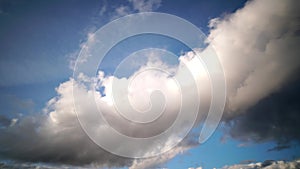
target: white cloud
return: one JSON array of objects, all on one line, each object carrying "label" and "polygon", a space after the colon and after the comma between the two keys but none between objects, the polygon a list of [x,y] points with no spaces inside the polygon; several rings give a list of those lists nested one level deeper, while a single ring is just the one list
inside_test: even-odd
[{"label": "white cloud", "polygon": [[161,0],[129,0],[129,2],[131,2],[133,6],[133,9],[138,11],[139,12],[150,12],[160,7],[161,3]]},{"label": "white cloud", "polygon": [[154,11],[160,7],[161,5],[161,0],[128,0],[129,4],[130,5],[122,5],[118,7],[115,10],[115,14],[110,18],[114,19],[130,14],[138,12],[150,12]]},{"label": "white cloud", "polygon": [[[111,76],[105,76],[103,72],[99,72],[99,76],[94,78],[90,78],[81,74],[77,81],[71,79],[63,83],[56,89],[58,96],[50,100],[44,110],[44,116],[28,117],[18,120],[14,120],[14,124],[7,128],[10,134],[4,133],[0,133],[0,150],[9,157],[11,155],[17,159],[28,160],[32,161],[59,162],[74,164],[93,164],[101,166],[132,166],[129,168],[142,168],[159,165],[179,154],[198,144],[188,142],[184,142],[167,152],[159,156],[147,159],[139,159],[135,160],[118,157],[103,150],[94,144],[82,130],[77,120],[77,116],[89,121],[88,126],[94,128],[99,134],[95,137],[109,137],[110,133],[106,131],[106,124],[99,124],[97,118],[93,112],[98,112],[98,109],[91,107],[89,102],[92,98],[101,109],[107,121],[120,132],[133,137],[149,137],[165,131],[172,123],[180,109],[180,92],[175,81],[163,72],[157,71],[147,71],[147,67],[152,66],[160,67],[168,71],[173,72],[175,79],[184,82],[181,90],[188,96],[194,96],[195,91],[191,91],[191,86],[186,79],[189,72],[194,70],[192,64],[198,58],[195,56],[191,57],[189,52],[187,55],[180,57],[180,62],[177,69],[166,65],[158,59],[149,59],[148,63],[142,67],[130,77],[121,79]],[[114,81],[120,86],[131,84],[128,97],[135,108],[139,110],[147,110],[151,100],[153,105],[158,99],[150,100],[150,93],[156,90],[162,91],[166,101],[164,113],[160,118],[155,121],[155,125],[144,126],[122,120],[113,105],[111,89]],[[163,150],[167,150],[179,140],[177,134],[182,132],[180,130],[185,128],[189,121],[183,121],[174,133],[165,139],[166,140],[160,146],[155,142],[135,151],[140,154],[155,154]],[[87,82],[98,82],[97,85],[105,88],[103,96],[100,92],[94,91],[88,86],[83,85]],[[75,95],[76,100],[80,102],[81,110],[75,113],[73,90],[77,91]],[[192,97],[187,97],[186,103],[195,105],[197,100]],[[112,145],[119,147],[126,146],[120,141],[111,141]],[[189,76],[197,76],[197,84],[206,77],[195,74]],[[122,99],[128,96],[120,91],[116,97]],[[194,110],[183,109],[185,114]],[[13,139],[9,138],[12,133],[17,136]],[[32,155],[27,156],[28,152]],[[142,76],[138,75],[142,72]],[[35,137],[35,141],[31,140]]]},{"label": "white cloud", "polygon": [[130,7],[126,6],[121,6],[117,8],[116,7],[116,11],[115,9],[117,16],[115,17],[119,17],[127,15],[132,13]]},{"label": "white cloud", "polygon": [[157,166],[163,165],[163,164],[176,156],[176,155],[185,153],[188,150],[194,146],[188,145],[184,145],[186,146],[178,146],[167,152],[161,155],[154,157],[140,160],[138,159],[134,160],[132,166],[128,168],[131,169],[137,169],[154,168],[158,168]]},{"label": "white cloud", "polygon": [[[142,77],[134,77],[140,72],[135,72],[132,77],[120,79],[112,76],[106,76],[101,72],[96,80],[84,76],[78,81],[72,79],[61,84],[57,89],[58,96],[49,101],[44,111],[46,116],[38,117],[28,117],[20,120],[9,128],[8,133],[0,133],[0,149],[5,155],[24,160],[62,162],[77,164],[87,164],[94,163],[103,166],[131,166],[131,168],[143,168],[158,165],[189,149],[190,145],[180,145],[160,156],[148,159],[133,160],[118,157],[98,148],[86,135],[78,123],[74,105],[73,88],[79,93],[76,98],[82,106],[78,116],[90,121],[89,126],[95,128],[95,131],[102,134],[97,137],[107,137],[110,133],[105,132],[105,125],[97,123],[97,118],[90,113],[99,111],[90,106],[89,99],[93,98],[97,104],[102,109],[105,116],[121,132],[131,136],[147,137],[164,131],[176,116],[179,106],[178,94],[175,82],[171,78],[160,72],[149,72],[145,71]],[[299,38],[294,36],[297,24],[291,1],[276,1],[251,1],[242,9],[224,19],[216,19],[211,22],[212,29],[209,38],[210,45],[214,47],[219,56],[224,68],[228,85],[229,103],[229,110],[233,111],[247,108],[253,105],[266,96],[280,88],[299,67],[299,61],[297,63]],[[166,99],[165,116],[158,121],[158,125],[142,131],[139,125],[126,123],[119,118],[117,111],[113,107],[112,93],[111,89],[113,80],[121,86],[127,86],[132,78],[136,78],[129,93],[129,99],[138,110],[144,110],[148,108],[151,100],[149,93],[157,88],[164,92]],[[183,85],[181,91],[188,96],[193,95],[195,91],[190,90],[192,85],[186,76],[190,72],[197,85],[201,85],[200,92],[204,95],[201,99],[205,107],[209,107],[210,95],[210,84],[204,68],[199,67],[198,59],[192,53],[188,53],[179,58],[180,62],[174,76]],[[176,134],[166,139],[166,143],[157,148],[157,144],[150,144],[138,153],[154,154],[162,149],[166,149],[177,140]],[[138,1],[132,0],[134,11],[148,11],[159,7],[160,1]],[[98,92],[94,95],[94,91],[88,86],[84,86],[85,81],[98,81],[98,85],[105,88],[105,96]],[[125,5],[116,9],[117,15],[127,15],[131,9]],[[175,70],[161,63],[148,63],[152,65],[158,65],[170,71]],[[123,99],[128,96],[120,90],[116,98]],[[192,105],[197,104],[193,98],[193,96],[184,101]],[[112,139],[111,145],[121,147],[125,145]],[[205,111],[199,111],[200,119],[205,115]],[[88,41],[94,41],[93,35],[89,34]],[[10,139],[10,134],[15,135],[14,139]],[[145,67],[141,67],[139,71],[143,71]],[[181,125],[185,127],[186,123]],[[29,152],[31,156],[27,157]]]},{"label": "white cloud", "polygon": [[299,1],[295,0],[279,1],[281,0],[270,0],[260,1],[249,1],[246,6],[233,14],[229,15],[224,18],[212,19],[210,26],[213,28],[209,35],[209,42],[215,49],[219,56],[225,71],[228,89],[229,105],[229,110],[235,112],[246,109],[254,105],[260,100],[279,89],[290,80],[290,78],[297,75],[296,73],[300,66],[299,55],[299,51],[298,47],[300,43],[300,38],[296,34],[299,29],[299,17],[296,6],[300,6]]},{"label": "white cloud", "polygon": [[300,160],[288,161],[289,162],[282,161],[278,161],[268,160],[264,162],[253,163],[247,164],[238,164],[227,166],[222,167],[222,169],[257,169],[287,169],[298,168],[300,165]]}]

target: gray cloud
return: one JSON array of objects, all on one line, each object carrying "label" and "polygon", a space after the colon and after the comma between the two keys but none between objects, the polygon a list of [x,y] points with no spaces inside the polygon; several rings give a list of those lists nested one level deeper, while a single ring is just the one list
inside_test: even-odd
[{"label": "gray cloud", "polygon": [[15,160],[15,162],[8,164],[1,164],[4,166],[8,166],[12,168],[27,168],[41,167],[40,162],[43,162],[48,165],[42,166],[42,168],[60,168],[64,166],[67,167],[99,168],[114,167],[128,167],[131,169],[149,168],[158,167],[177,155],[183,153],[190,148],[199,145],[195,142],[187,139],[171,150],[165,153],[155,157],[143,159],[136,159],[120,157],[110,153],[102,149],[91,140],[81,128],[76,118],[69,118],[68,120],[76,122],[72,126],[66,127],[61,124],[59,129],[50,128],[53,127],[47,120],[49,116],[24,117],[17,125],[3,129],[0,128],[0,157],[3,159]]},{"label": "gray cloud", "polygon": [[[224,68],[228,85],[228,103],[224,118],[229,127],[228,133],[234,138],[244,141],[253,141],[258,142],[275,140],[281,145],[285,145],[293,140],[300,140],[299,131],[299,102],[298,79],[291,84],[291,79],[296,77],[300,66],[298,45],[300,44],[299,33],[299,16],[296,11],[299,1],[288,0],[280,1],[251,1],[242,9],[231,15],[210,21],[212,29],[209,38],[209,42],[219,55]],[[134,168],[152,167],[163,163],[172,158],[177,154],[183,152],[193,146],[189,143],[183,144],[156,158],[140,160],[127,159],[109,153],[100,148],[89,139],[79,125],[74,110],[72,90],[73,79],[61,84],[57,90],[58,96],[50,101],[45,109],[45,114],[40,116],[27,116],[18,121],[16,125],[8,126],[7,118],[0,119],[8,127],[0,129],[0,153],[2,157],[26,161],[39,162],[66,163],[76,165],[94,164],[104,167],[111,167],[128,166]],[[136,126],[124,126],[120,124],[120,128],[129,133],[138,134]],[[132,7],[136,10],[148,10],[149,4],[139,5]],[[128,6],[118,12],[122,15],[128,13]],[[150,146],[145,148],[145,153],[150,152],[155,148]],[[91,92],[80,88],[84,96]],[[85,107],[87,112],[94,111]],[[145,135],[152,134],[154,129]],[[110,118],[114,114],[107,113]],[[106,77],[107,83],[110,78]],[[98,137],[105,137],[104,134]]]},{"label": "gray cloud", "polygon": [[5,116],[1,115],[0,116],[0,129],[2,127],[6,127],[10,125],[11,121],[10,119]]},{"label": "gray cloud", "polygon": [[300,78],[298,80],[288,84],[279,91],[267,97],[254,106],[247,110],[247,112],[233,118],[228,123],[230,127],[229,134],[234,138],[239,139],[245,141],[253,141],[258,142],[274,140],[281,146],[273,150],[280,150],[280,148],[288,148],[288,143],[295,141],[300,142],[300,135],[299,131],[300,127],[300,103],[300,92],[299,88],[300,84]]},{"label": "gray cloud", "polygon": [[[107,152],[100,148],[90,140],[82,130],[76,118],[77,117],[69,117],[70,122],[65,122],[67,126],[61,125],[57,128],[49,123],[47,116],[36,116],[32,117],[27,117],[22,119],[17,125],[0,130],[0,152],[2,158],[31,162],[40,162],[59,163],[76,165],[93,164],[100,167],[108,167],[115,166],[113,167],[130,166],[132,160],[116,156]],[[68,126],[72,120],[73,122],[72,126]]]},{"label": "gray cloud", "polygon": [[282,151],[280,150],[291,148],[291,145],[278,145],[270,149],[267,150],[269,151]]},{"label": "gray cloud", "polygon": [[[161,133],[171,124],[176,116],[179,107],[174,107],[174,105],[179,105],[177,97],[178,92],[177,87],[174,82],[163,74],[149,71],[143,74],[143,78],[147,78],[147,83],[144,83],[144,79],[136,78],[133,84],[134,89],[130,96],[134,96],[142,93],[142,97],[132,98],[134,103],[139,106],[145,107],[146,100],[148,93],[143,92],[147,85],[151,83],[154,88],[159,86],[164,89],[167,104],[164,114],[152,124],[143,126],[138,124],[125,122],[120,119],[119,115],[114,107],[109,104],[112,102],[111,94],[112,76],[105,76],[101,71],[96,79],[101,82],[96,85],[105,86],[105,96],[96,91],[95,96],[90,94],[94,92],[88,87],[83,85],[83,82],[95,80],[82,75],[81,79],[76,80],[72,79],[59,85],[57,89],[57,96],[49,101],[43,111],[43,115],[26,116],[22,118],[17,122],[12,121],[8,127],[8,118],[3,119],[6,127],[0,129],[0,153],[3,158],[31,162],[39,162],[58,163],[76,165],[94,165],[100,167],[121,167],[126,166],[132,169],[139,168],[146,168],[160,165],[177,155],[197,145],[193,138],[191,141],[188,137],[172,149],[172,145],[182,138],[176,135],[181,132],[181,128],[185,128],[187,124],[190,124],[188,120],[179,123],[179,131],[175,130],[171,135],[166,136],[161,144],[156,144],[159,142],[150,142],[141,149],[135,149],[132,153],[147,154],[156,154],[164,150],[170,150],[153,158],[133,159],[120,157],[104,150],[94,143],[83,130],[78,120],[77,116],[88,121],[87,125],[98,132],[94,139],[105,137],[110,137],[111,133],[107,132],[107,124],[99,123],[97,113],[98,109],[90,106],[91,97],[101,108],[102,113],[116,130],[128,136],[137,137],[147,137]],[[176,75],[178,79],[186,79],[188,68],[182,63]],[[123,140],[110,140],[111,145],[115,147],[121,148],[127,145]],[[161,60],[148,61],[147,64],[158,65],[167,69],[173,70],[173,67],[169,67],[160,61]],[[126,85],[130,81],[124,78],[122,79],[116,79],[118,84],[122,84]],[[80,111],[75,112],[74,95],[80,105]],[[193,59],[182,56],[180,59],[188,64]],[[191,86],[186,84],[185,88],[181,88],[187,93]],[[127,95],[117,93],[120,98],[127,97]],[[192,99],[189,104],[193,103]],[[166,86],[162,85],[163,82]]]},{"label": "gray cloud", "polygon": [[299,33],[300,27],[300,15],[297,11],[300,2],[296,0],[288,0],[286,1],[274,0],[257,1],[249,1],[244,7],[233,14],[228,15],[223,18],[219,18],[211,20],[211,25],[212,29],[209,36],[209,43],[214,46],[219,56],[224,68],[227,82],[227,93],[228,101],[224,119],[227,123],[229,127],[228,133],[234,138],[246,141],[251,141],[260,142],[274,140],[278,142],[281,146],[294,140],[300,141],[299,131],[300,127],[299,87],[300,49],[299,51],[300,37]]},{"label": "gray cloud", "polygon": [[300,160],[286,161],[288,162],[284,161],[267,160],[263,162],[252,163],[246,164],[242,164],[228,165],[221,168],[224,169],[285,169],[289,168],[292,169],[296,169],[300,167]]},{"label": "gray cloud", "polygon": [[212,19],[210,25],[212,29],[209,36],[209,42],[215,49],[218,54],[224,68],[227,82],[228,104],[228,116],[238,114],[242,111],[254,105],[264,98],[278,90],[284,85],[288,83],[291,78],[296,76],[300,66],[299,53],[298,45],[300,44],[299,29],[300,29],[299,20],[300,15],[297,11],[300,2],[296,0],[278,1],[267,0],[263,1],[249,1],[244,7],[233,14],[228,15],[224,18]]}]

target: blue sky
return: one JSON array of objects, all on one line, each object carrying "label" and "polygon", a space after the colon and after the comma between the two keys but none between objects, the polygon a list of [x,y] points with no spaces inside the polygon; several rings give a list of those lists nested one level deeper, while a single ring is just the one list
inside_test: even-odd
[{"label": "blue sky", "polygon": [[[27,116],[37,116],[41,115],[49,100],[58,95],[56,89],[63,83],[69,80],[73,76],[72,63],[77,57],[83,45],[93,33],[104,25],[124,14],[136,13],[142,10],[134,7],[135,2],[119,0],[114,1],[98,0],[85,1],[79,0],[61,1],[57,0],[51,1],[44,1],[32,0],[28,1],[12,0],[0,0],[0,102],[0,125],[3,130],[11,124],[10,120],[15,118],[19,120]],[[298,52],[296,49],[287,62],[279,59],[279,63],[288,63],[281,67],[285,73],[274,86],[279,88],[282,94],[268,85],[260,92],[267,91],[260,99],[243,111],[250,112],[249,116],[232,109],[228,110],[228,114],[224,115],[224,120],[210,139],[203,144],[195,146],[158,165],[174,169],[178,169],[201,166],[207,168],[220,167],[239,163],[246,160],[261,161],[270,159],[279,160],[291,160],[300,157],[299,135],[292,130],[277,118],[283,118],[275,113],[272,117],[272,111],[276,112],[290,110],[297,115],[286,112],[287,116],[296,118],[291,124],[295,124],[299,115],[299,98],[291,93],[298,93],[299,81],[293,72],[298,72],[298,65],[294,65],[295,69],[288,70],[284,69]],[[183,18],[195,25],[209,37],[218,37],[210,31],[213,29],[208,26],[211,20],[218,17],[224,19],[223,23],[229,26],[218,28],[231,29],[230,22],[225,19],[246,5],[246,0],[237,1],[231,0],[225,2],[217,0],[208,1],[202,0],[175,0],[161,0],[158,6],[151,6],[150,11],[167,13]],[[108,75],[112,75],[116,67],[126,56],[135,51],[146,48],[162,48],[170,51],[178,55],[191,50],[172,38],[153,35],[144,35],[132,37],[118,44],[107,55],[99,69],[104,71]],[[252,124],[265,133],[256,132],[252,127],[247,128],[243,125],[247,119],[252,119],[258,116],[250,115],[263,110],[269,111],[270,119],[276,119],[276,123],[270,123],[270,125]],[[13,154],[18,152],[7,153],[2,151],[0,158],[27,161],[35,161],[34,157],[31,159],[19,157],[14,159],[14,155],[6,157],[6,154]],[[273,130],[267,130],[269,126],[276,124],[286,130],[273,134]],[[279,145],[283,145],[289,147],[283,150],[267,151]],[[279,102],[287,104],[272,108],[265,105],[275,105]],[[260,65],[260,61],[250,60],[248,64]],[[281,96],[292,101],[281,102]],[[269,22],[280,28],[279,22]],[[256,43],[253,48],[260,48],[260,43]],[[249,41],[249,49],[252,50],[252,41]],[[254,67],[248,71],[261,70]],[[195,133],[200,133],[199,128],[195,128]],[[287,51],[284,47],[277,50]],[[228,43],[236,44],[238,40]],[[123,13],[117,9],[124,9]],[[227,34],[231,37],[236,34]],[[293,44],[290,51],[294,50]],[[4,144],[1,148],[10,144]],[[232,24],[235,19],[233,15]],[[216,43],[216,48],[220,45]],[[255,25],[252,29],[256,30]],[[141,1],[145,3],[150,1]],[[37,158],[38,161],[43,158]]]},{"label": "blue sky", "polygon": [[[114,10],[118,7],[124,5],[130,6],[129,2],[125,1],[116,1],[112,2],[100,1],[91,1],[88,3],[76,0],[71,3],[67,1],[63,2],[46,2],[48,1],[41,2],[3,1],[1,4],[1,40],[1,74],[2,82],[1,87],[2,95],[16,95],[21,98],[26,99],[32,99],[40,109],[42,105],[55,95],[55,88],[61,82],[65,81],[72,75],[72,71],[69,67],[69,62],[71,57],[76,57],[80,49],[80,45],[86,41],[88,33],[93,32],[111,20],[112,16],[116,15]],[[238,3],[234,1],[223,4],[216,1],[204,2],[206,1],[192,1],[188,3],[184,1],[163,1],[161,7],[156,11],[173,14],[183,18],[198,26],[203,32],[208,33],[208,23],[210,19],[230,13],[243,6],[245,2],[241,1]],[[107,11],[101,15],[101,10],[104,5],[107,6]],[[33,89],[39,92],[32,93]],[[136,50],[144,46],[138,47],[137,45]],[[173,49],[177,51],[182,49]],[[194,5],[187,5],[190,3]]]}]

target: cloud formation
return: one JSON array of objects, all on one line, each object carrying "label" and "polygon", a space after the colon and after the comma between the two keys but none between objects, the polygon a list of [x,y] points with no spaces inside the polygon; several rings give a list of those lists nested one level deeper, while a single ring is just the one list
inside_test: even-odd
[{"label": "cloud formation", "polygon": [[[235,13],[222,18],[212,20],[210,25],[212,29],[209,36],[208,43],[215,48],[223,65],[228,86],[228,103],[224,118],[229,125],[229,132],[232,137],[246,141],[258,141],[277,140],[282,144],[294,139],[299,140],[299,135],[296,130],[299,126],[299,112],[297,87],[290,86],[291,79],[296,78],[300,63],[298,59],[299,53],[298,47],[299,42],[299,17],[296,10],[299,2],[291,0],[281,1],[271,0],[273,1],[250,1],[246,6]],[[172,123],[177,114],[178,107],[169,105],[179,105],[178,97],[178,91],[174,82],[162,72],[145,72],[142,79],[136,78],[129,95],[131,101],[139,111],[149,108],[148,102],[152,99],[144,89],[151,85],[155,89],[159,87],[164,89],[167,103],[165,115],[160,118],[155,126],[142,126],[131,123],[127,123],[118,116],[116,111],[112,106],[112,93],[110,89],[114,80],[119,84],[127,85],[144,67],[142,67],[129,78],[119,78],[112,76],[107,76],[100,71],[96,79],[91,79],[82,75],[80,82],[72,79],[59,85],[57,92],[58,96],[50,100],[44,110],[44,114],[39,116],[27,116],[12,123],[4,117],[0,117],[0,121],[6,127],[0,129],[0,151],[2,157],[26,161],[58,163],[64,163],[76,165],[86,165],[91,164],[106,167],[118,167],[127,166],[133,168],[145,168],[159,165],[179,154],[196,145],[186,140],[174,148],[158,157],[135,160],[116,156],[98,147],[86,134],[82,129],[77,119],[78,115],[89,121],[88,125],[95,128],[99,138],[110,136],[105,130],[107,126],[97,123],[97,117],[90,114],[99,110],[91,108],[88,100],[92,97],[99,106],[110,123],[120,132],[129,136],[140,137],[148,137],[162,132]],[[202,105],[197,122],[201,122],[209,105],[210,96],[208,78],[203,69],[199,69],[199,64],[194,54],[190,52],[179,58],[179,64],[175,68],[156,60],[150,60],[147,64],[163,67],[180,81],[185,83],[187,72],[190,72],[197,85],[201,84],[200,92],[203,96]],[[149,144],[136,154],[154,154],[162,149],[166,149],[178,140],[176,134],[167,138],[163,144]],[[161,1],[139,1],[131,0],[134,11],[148,11],[158,7]],[[73,92],[74,88],[80,94],[75,96],[83,105],[79,115],[75,113]],[[96,92],[83,84],[88,81],[96,81],[99,88]],[[129,13],[129,7],[123,6],[115,10],[121,16]],[[190,91],[190,84],[186,84],[183,88],[185,94],[192,95],[194,91]],[[112,140],[111,145],[117,147],[122,147],[124,143]],[[184,101],[192,104],[196,104],[192,97]],[[124,94],[120,92],[117,98],[124,98]],[[291,100],[282,100],[282,98],[290,98]],[[103,86],[105,91],[100,91]],[[182,123],[181,128],[186,127]],[[92,36],[88,39],[93,40]]]},{"label": "cloud formation", "polygon": [[[191,104],[197,104],[197,99],[193,99],[195,91],[191,91],[193,83],[188,80],[186,81],[188,76],[199,75],[198,73],[189,75],[190,70],[195,70],[193,62],[197,60],[195,56],[189,53],[180,57],[178,67],[171,66],[167,65],[151,54],[148,62],[142,66],[131,77],[119,79],[113,76],[105,76],[101,70],[96,78],[91,78],[81,75],[77,81],[71,79],[63,83],[56,89],[58,96],[49,101],[43,111],[43,115],[27,116],[2,129],[0,133],[0,151],[3,158],[9,158],[24,161],[59,163],[77,165],[87,165],[91,164],[103,167],[118,167],[127,166],[132,169],[137,168],[147,168],[160,165],[177,155],[197,145],[194,139],[188,137],[175,147],[169,151],[158,156],[146,159],[132,159],[120,157],[112,154],[104,150],[94,143],[86,134],[81,127],[78,121],[77,116],[89,122],[85,124],[93,128],[96,134],[94,138],[108,137],[112,134],[107,132],[107,125],[99,122],[96,115],[99,110],[91,107],[89,102],[91,97],[99,107],[107,121],[112,126],[119,132],[128,136],[144,138],[153,136],[161,133],[168,129],[177,117],[179,111],[184,110],[185,116],[190,111],[194,111]],[[121,117],[113,105],[112,91],[111,90],[113,83],[126,86],[131,82],[128,95],[130,100],[137,110],[147,110],[149,106],[149,98],[156,108],[155,95],[148,95],[156,90],[163,91],[166,103],[163,114],[157,119],[149,124],[142,125],[137,123],[129,123]],[[173,134],[164,138],[162,143],[152,142],[142,148],[144,149],[133,150],[137,155],[150,154],[156,154],[161,151],[170,149],[173,144],[179,141],[181,132],[180,130],[186,128],[187,124],[192,124],[193,121],[186,119],[175,129]],[[170,76],[171,73],[177,80],[184,83],[181,90],[186,93],[190,100],[183,101],[188,104],[185,109],[180,106],[179,91],[175,82]],[[128,145],[120,140],[111,140],[111,146],[121,148]],[[85,86],[84,83],[93,81],[97,88],[105,87],[103,91],[93,91],[91,86]],[[162,71],[147,71],[148,66],[156,66],[170,72],[170,74],[166,74]],[[74,101],[74,96],[80,104],[81,111],[75,112]],[[115,98],[122,99],[128,96],[119,90]],[[206,78],[204,74],[195,78],[197,83]],[[144,91],[145,88],[150,91]],[[3,121],[8,121],[3,118]]]},{"label": "cloud formation", "polygon": [[289,162],[283,161],[277,161],[271,160],[267,160],[263,162],[252,163],[248,164],[238,164],[227,166],[222,167],[222,169],[280,169],[295,168],[295,169],[300,167],[300,160],[288,161]]},{"label": "cloud formation", "polygon": [[291,77],[296,75],[300,66],[298,45],[300,41],[299,34],[299,15],[297,11],[297,7],[300,1],[291,0],[283,1],[249,1],[244,7],[233,14],[228,15],[223,18],[212,19],[210,23],[211,30],[209,36],[209,42],[215,49],[218,54],[223,66],[226,76],[228,91],[229,102],[228,106],[230,113],[240,112],[238,110],[244,110],[256,104],[259,100],[280,89],[284,84],[288,83]]},{"label": "cloud formation", "polygon": [[229,132],[231,136],[238,139],[258,142],[270,140],[275,140],[281,143],[288,142],[292,140],[300,140],[298,129],[299,129],[300,109],[298,105],[299,101],[298,93],[300,60],[299,58],[300,52],[299,48],[300,40],[299,32],[300,28],[299,14],[296,7],[300,5],[300,2],[295,0],[282,1],[278,0],[272,1],[266,0],[264,1],[250,1],[241,9],[224,17],[211,20],[210,25],[211,29],[209,37],[209,42],[215,49],[222,63],[226,75],[228,103],[224,118],[228,123],[231,128]]},{"label": "cloud formation", "polygon": [[138,12],[150,12],[154,11],[160,7],[161,5],[161,0],[128,0],[128,1],[130,5],[122,5],[118,7],[115,10],[115,14],[110,18],[114,19],[130,14]]},{"label": "cloud formation", "polygon": [[129,2],[131,2],[133,6],[133,9],[138,11],[139,12],[150,12],[160,7],[161,3],[161,0],[129,0]]},{"label": "cloud formation", "polygon": [[299,143],[300,139],[299,129],[300,127],[299,121],[300,117],[299,112],[300,108],[299,103],[300,97],[299,87],[300,83],[299,79],[282,87],[281,90],[271,95],[260,101],[255,106],[248,109],[247,112],[237,116],[229,122],[229,128],[228,133],[234,138],[236,138],[246,142],[251,141],[259,142],[266,141],[275,140],[279,145],[272,150],[279,150],[290,147],[289,145],[293,140]]}]

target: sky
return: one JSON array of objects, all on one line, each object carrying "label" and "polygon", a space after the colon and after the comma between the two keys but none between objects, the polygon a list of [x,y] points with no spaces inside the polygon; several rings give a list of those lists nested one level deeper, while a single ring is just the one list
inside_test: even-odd
[{"label": "sky", "polygon": [[182,169],[217,168],[255,168],[267,160],[275,160],[268,166],[275,168],[295,168],[300,165],[300,131],[300,85],[299,72],[300,16],[296,9],[300,5],[297,0],[256,0],[226,1],[214,0],[210,1],[198,0],[93,0],[89,1],[75,0],[55,0],[49,1],[27,0],[0,0],[0,164],[20,168],[40,166],[46,168],[127,168],[131,169],[156,168]]}]

